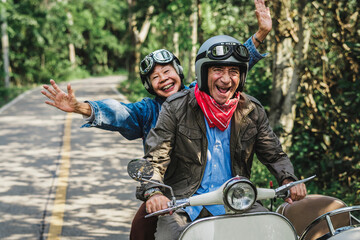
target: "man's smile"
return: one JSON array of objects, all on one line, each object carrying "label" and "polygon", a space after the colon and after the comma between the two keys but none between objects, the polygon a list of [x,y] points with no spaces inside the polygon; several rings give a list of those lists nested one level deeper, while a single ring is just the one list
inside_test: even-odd
[{"label": "man's smile", "polygon": [[217,90],[222,94],[226,94],[229,90],[230,92],[231,87],[226,88],[222,87],[216,86]]}]

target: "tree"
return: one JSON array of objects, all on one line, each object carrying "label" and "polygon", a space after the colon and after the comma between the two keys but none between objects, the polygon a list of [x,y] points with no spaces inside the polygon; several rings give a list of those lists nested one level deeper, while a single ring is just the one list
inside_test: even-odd
[{"label": "tree", "polygon": [[129,11],[128,19],[129,23],[129,30],[132,46],[129,52],[128,61],[129,64],[128,69],[128,75],[130,80],[136,79],[139,74],[138,66],[140,61],[141,56],[140,52],[140,48],[143,43],[148,35],[151,23],[150,18],[154,11],[154,6],[152,5],[148,6],[146,11],[144,20],[140,25],[138,21],[139,19],[134,12],[137,7],[137,0],[127,0]]},{"label": "tree", "polygon": [[[2,21],[1,28],[2,50],[3,54],[3,61],[5,77],[4,78],[4,85],[7,89],[9,87],[10,83],[10,72],[9,53],[9,43],[7,31],[6,9],[3,5],[1,8],[1,23]],[[3,3],[6,4],[6,0],[2,0]]]},{"label": "tree", "polygon": [[[274,27],[275,35],[273,69],[273,77],[270,110],[271,109],[269,120],[271,124],[279,135],[283,146],[288,149],[292,145],[291,136],[294,125],[296,105],[296,97],[302,74],[304,67],[303,63],[307,56],[307,54],[310,36],[307,24],[307,19],[304,11],[307,1],[303,0],[298,0],[297,5],[295,10],[292,9],[292,0],[274,1],[273,6],[274,12],[273,16],[277,16],[274,20]],[[297,16],[295,22],[293,17],[297,11]]]},{"label": "tree", "polygon": [[357,110],[360,105],[359,94],[360,84],[358,76],[359,72],[359,49],[357,44],[360,38],[358,30],[360,23],[359,15],[360,5],[358,1],[324,1],[313,1],[306,10],[311,28],[311,39],[309,48],[312,53],[305,62],[307,67],[303,71],[297,104],[297,116],[294,129],[294,143],[291,149],[295,163],[299,165],[300,174],[307,175],[316,173],[318,177],[317,192],[340,197],[349,204],[359,204],[360,183],[359,185],[360,164],[359,157],[360,131],[359,125],[360,115]]}]

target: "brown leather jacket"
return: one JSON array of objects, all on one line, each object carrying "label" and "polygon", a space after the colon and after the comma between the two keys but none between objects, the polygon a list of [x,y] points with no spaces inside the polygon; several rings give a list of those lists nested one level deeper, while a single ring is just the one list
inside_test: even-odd
[{"label": "brown leather jacket", "polygon": [[[205,119],[202,111],[198,105],[194,93],[194,88],[182,91],[169,97],[163,105],[156,127],[151,130],[146,140],[145,151],[146,153],[145,158],[152,162],[155,168],[154,175],[152,180],[163,182],[172,187],[177,198],[182,198],[189,197],[195,193],[199,186],[204,172],[207,159],[207,144]],[[238,106],[232,118],[231,125],[230,150],[233,174],[250,178],[253,156],[255,152],[258,158],[270,171],[277,179],[279,184],[286,178],[291,178],[297,180],[294,174],[293,167],[288,157],[283,151],[280,143],[270,126],[264,109],[258,100],[252,97],[242,93]],[[149,184],[145,187],[147,189],[153,186]]]}]

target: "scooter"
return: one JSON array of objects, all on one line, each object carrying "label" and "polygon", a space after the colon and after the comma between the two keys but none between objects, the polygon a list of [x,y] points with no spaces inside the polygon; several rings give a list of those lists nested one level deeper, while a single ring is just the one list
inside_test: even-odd
[{"label": "scooter", "polygon": [[[275,189],[256,188],[252,182],[246,178],[239,176],[233,177],[222,185],[219,189],[205,194],[193,196],[186,199],[176,200],[171,187],[167,185],[150,180],[153,175],[154,170],[150,162],[143,159],[134,159],[128,163],[128,175],[136,181],[152,183],[169,189],[172,196],[167,209],[161,210],[145,216],[148,217],[166,214],[188,206],[216,205],[221,204],[225,206],[226,214],[221,216],[214,216],[197,220],[188,225],[180,236],[179,240],[208,239],[248,239],[255,240],[259,239],[278,240],[307,240],[308,234],[315,225],[323,219],[327,220],[330,231],[317,240],[335,240],[344,239],[351,240],[360,239],[360,227],[353,224],[347,228],[338,229],[334,229],[329,216],[339,212],[343,213],[348,210],[355,211],[360,211],[360,206],[343,209],[328,213],[314,220],[303,233],[300,239],[292,223],[282,214],[275,212],[268,212],[246,213],[257,200],[284,198],[288,198],[290,188],[298,184],[307,182],[315,177],[314,176],[287,184]],[[358,219],[354,218],[353,221],[360,223]]]}]

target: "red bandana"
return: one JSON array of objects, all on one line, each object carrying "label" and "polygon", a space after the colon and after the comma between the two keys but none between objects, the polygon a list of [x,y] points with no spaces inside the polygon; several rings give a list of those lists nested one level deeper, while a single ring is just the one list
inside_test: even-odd
[{"label": "red bandana", "polygon": [[195,90],[195,96],[198,103],[205,116],[208,123],[210,127],[218,127],[222,132],[228,127],[233,114],[238,104],[240,98],[240,94],[238,91],[235,95],[235,97],[229,100],[224,104],[220,105],[210,96],[204,92],[200,91],[196,83]]}]

